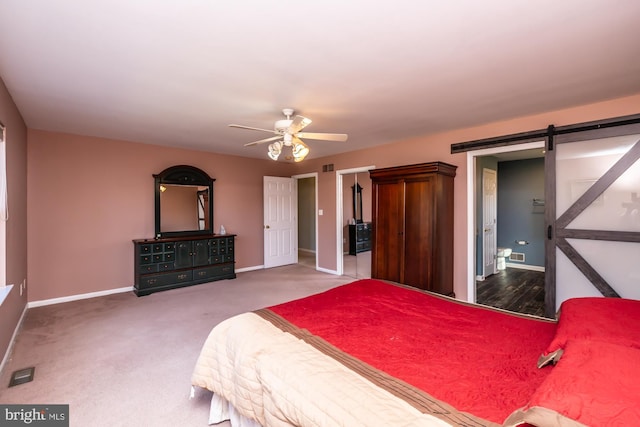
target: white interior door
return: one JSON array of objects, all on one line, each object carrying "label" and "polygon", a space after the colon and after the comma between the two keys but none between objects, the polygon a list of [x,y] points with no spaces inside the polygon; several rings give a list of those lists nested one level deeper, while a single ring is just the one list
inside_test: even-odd
[{"label": "white interior door", "polygon": [[297,243],[297,182],[294,178],[271,177],[265,176],[263,184],[264,198],[264,269],[298,262]]},{"label": "white interior door", "polygon": [[495,170],[484,168],[482,176],[483,212],[483,225],[482,229],[483,249],[483,278],[496,273],[497,236],[496,232],[497,216],[497,174]]}]

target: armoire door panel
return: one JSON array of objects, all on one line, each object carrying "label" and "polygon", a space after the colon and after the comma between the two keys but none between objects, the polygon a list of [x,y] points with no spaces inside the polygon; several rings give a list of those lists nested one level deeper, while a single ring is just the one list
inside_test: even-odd
[{"label": "armoire door panel", "polygon": [[406,265],[412,267],[404,269],[404,283],[421,289],[430,290],[432,263],[431,251],[435,249],[433,243],[433,225],[434,221],[433,208],[434,204],[433,197],[433,179],[426,178],[420,181],[409,181],[405,183],[405,223],[404,260]]},{"label": "armoire door panel", "polygon": [[402,282],[402,272],[401,268],[402,262],[403,222],[403,184],[394,183],[383,183],[377,186],[373,196],[375,204],[381,208],[375,209],[378,213],[373,229],[372,272],[372,277],[391,281]]}]

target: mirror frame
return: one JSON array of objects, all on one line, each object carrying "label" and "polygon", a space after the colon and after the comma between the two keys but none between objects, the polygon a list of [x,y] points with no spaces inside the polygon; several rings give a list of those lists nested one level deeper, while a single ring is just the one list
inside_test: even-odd
[{"label": "mirror frame", "polygon": [[[353,216],[355,220],[356,224],[363,223],[362,200],[362,191],[363,187],[362,187],[356,182],[354,186],[352,186],[353,208]],[[357,173],[356,178],[357,180]]]},{"label": "mirror frame", "polygon": [[[215,179],[209,177],[207,173],[195,167],[187,165],[178,165],[167,168],[160,173],[153,175],[155,183],[155,234],[156,238],[174,236],[214,235],[213,228],[213,186]],[[163,184],[201,186],[207,186],[209,191],[208,210],[209,216],[208,220],[209,228],[201,230],[192,230],[161,232],[161,216],[160,185]]]}]

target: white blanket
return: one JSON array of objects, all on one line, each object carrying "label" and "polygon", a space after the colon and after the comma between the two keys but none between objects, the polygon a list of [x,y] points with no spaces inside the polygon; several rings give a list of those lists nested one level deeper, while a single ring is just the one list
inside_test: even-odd
[{"label": "white blanket", "polygon": [[357,426],[432,427],[451,426],[447,422],[423,413],[403,400],[386,391],[305,342],[286,332],[254,313],[245,313],[226,320],[215,327],[205,342],[192,376],[192,384],[209,390],[229,402],[242,416],[255,420],[263,426],[274,427],[286,426],[315,427]]}]

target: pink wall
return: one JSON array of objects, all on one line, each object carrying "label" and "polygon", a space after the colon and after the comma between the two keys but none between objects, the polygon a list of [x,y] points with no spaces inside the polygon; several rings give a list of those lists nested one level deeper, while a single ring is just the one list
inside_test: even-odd
[{"label": "pink wall", "polygon": [[520,118],[403,141],[370,149],[293,164],[235,157],[127,142],[56,133],[29,130],[28,221],[29,300],[34,301],[130,286],[133,279],[133,260],[131,239],[151,237],[154,231],[152,174],[176,164],[189,164],[200,168],[216,179],[214,202],[214,230],[223,224],[229,233],[237,233],[237,269],[262,265],[262,175],[287,176],[318,171],[318,208],[325,212],[318,219],[318,259],[320,267],[327,270],[336,270],[336,172],[322,172],[322,164],[333,163],[335,171],[371,165],[382,167],[439,160],[459,166],[455,183],[454,289],[459,298],[467,298],[467,245],[466,154],[450,155],[450,144],[459,142],[545,128],[551,123],[557,126],[638,113],[640,94],[631,97]]},{"label": "pink wall", "polygon": [[633,96],[535,115],[507,120],[470,128],[430,135],[345,154],[306,161],[299,165],[300,173],[318,171],[318,209],[323,209],[324,215],[320,217],[318,222],[319,248],[318,260],[321,267],[330,270],[336,270],[336,250],[335,223],[336,219],[335,172],[321,173],[323,164],[333,163],[335,170],[347,169],[368,166],[384,167],[435,161],[443,161],[457,166],[454,200],[455,211],[454,220],[454,292],[459,299],[467,299],[467,187],[466,154],[450,154],[451,144],[473,140],[547,128],[550,124],[560,126],[640,113],[640,94]]},{"label": "pink wall", "polygon": [[26,183],[27,171],[27,129],[23,120],[4,84],[0,78],[0,121],[5,125],[7,142],[6,149],[7,177],[9,212],[9,219],[6,223],[6,278],[7,284],[14,284],[15,286],[0,307],[0,362],[5,354],[13,334],[27,302],[27,296],[30,286],[27,284],[27,291],[21,296],[19,290],[19,285],[27,276],[27,187]]},{"label": "pink wall", "polygon": [[28,130],[28,220],[29,302],[133,286],[133,239],[154,237],[154,180],[152,176],[173,165],[186,164],[200,168],[214,178],[214,231],[223,223],[228,233],[237,233],[236,268],[263,265],[263,233],[262,186],[263,176],[291,176],[293,165],[258,159],[252,159],[68,134]]}]

